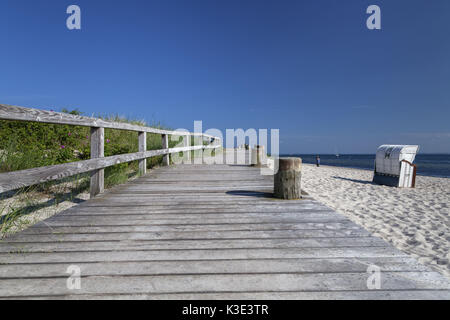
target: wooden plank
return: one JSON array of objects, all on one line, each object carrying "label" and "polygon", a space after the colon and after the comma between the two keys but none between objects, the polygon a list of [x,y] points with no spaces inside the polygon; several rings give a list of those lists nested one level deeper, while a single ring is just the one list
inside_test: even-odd
[{"label": "wooden plank", "polygon": [[75,241],[81,242],[84,241],[97,241],[144,240],[148,241],[173,239],[174,240],[184,240],[201,239],[205,240],[214,239],[260,239],[293,238],[297,239],[308,238],[347,237],[367,237],[371,235],[364,229],[355,230],[351,229],[343,229],[339,230],[305,230],[259,231],[232,231],[196,232],[187,231],[169,232],[160,232],[106,233],[86,233],[66,234],[62,233],[46,234],[20,234],[20,236],[13,236],[6,239],[3,243],[28,242],[52,242]]},{"label": "wooden plank", "polygon": [[[104,128],[91,128],[91,159],[95,159],[104,158]],[[97,169],[91,172],[90,187],[90,197],[93,198],[97,195],[104,192],[104,170],[102,167],[101,169]]]},{"label": "wooden plank", "polygon": [[68,226],[52,227],[43,223],[23,231],[22,234],[34,234],[73,233],[106,233],[127,232],[131,233],[138,232],[160,232],[191,231],[199,232],[212,231],[262,231],[267,230],[271,231],[280,230],[346,230],[348,229],[359,230],[360,227],[348,221],[344,221],[340,222],[331,222],[326,224],[320,223],[304,223],[300,222],[292,223],[259,223],[257,222],[249,224],[230,223],[226,224],[207,224],[165,225],[161,226],[155,225],[130,225],[112,226],[108,225],[96,226]]},{"label": "wooden plank", "polygon": [[[246,300],[250,301],[255,300],[443,300],[450,300],[450,293],[446,291],[430,290],[416,290],[412,291],[396,290],[385,290],[363,291],[353,290],[351,291],[315,291],[301,292],[297,291],[285,292],[276,291],[264,292],[223,292],[219,293],[215,292],[189,293],[174,293],[158,294],[150,292],[135,294],[74,294],[50,295],[46,296],[40,295],[24,297],[27,299],[36,300],[84,300],[88,299],[103,300],[180,300],[184,301],[195,300]],[[18,299],[5,297],[4,300]]]},{"label": "wooden plank", "polygon": [[[195,136],[202,136],[202,133],[191,133],[176,131],[163,130],[144,126],[140,126],[121,122],[112,122],[97,118],[93,118],[50,111],[0,104],[0,120],[27,121],[53,124],[72,125],[90,127],[98,127],[121,130],[125,130],[141,132],[146,132],[156,134],[177,135],[182,136],[186,135]],[[212,138],[214,136],[208,136]]]},{"label": "wooden plank", "polygon": [[67,242],[54,241],[56,242],[38,243],[33,242],[27,243],[3,243],[0,247],[0,253],[40,253],[87,252],[105,252],[113,250],[118,251],[177,250],[202,249],[214,250],[233,249],[274,249],[289,248],[293,249],[310,248],[334,248],[357,247],[361,248],[376,247],[387,247],[386,243],[379,239],[370,237],[342,238],[329,238],[289,239],[290,238],[282,239],[228,239],[210,240],[206,241],[202,239],[194,240],[176,240],[142,241],[138,240],[128,241],[87,241],[82,243],[82,245],[78,242]]},{"label": "wooden plank", "polygon": [[[147,136],[146,132],[139,132],[138,139],[140,140],[138,141],[139,147],[139,152],[146,152],[147,150]],[[139,160],[139,174],[141,175],[145,175],[147,172],[147,161],[146,159],[143,159]]]},{"label": "wooden plank", "polygon": [[203,219],[204,223],[212,224],[216,221],[222,221],[228,223],[244,223],[241,221],[247,221],[250,223],[260,223],[272,222],[287,223],[285,222],[294,223],[311,222],[316,223],[338,221],[349,221],[340,216],[331,216],[327,214],[318,213],[301,215],[302,213],[291,214],[258,212],[253,212],[243,216],[243,213],[173,213],[169,214],[163,213],[148,214],[144,213],[140,214],[106,214],[89,214],[79,215],[77,214],[61,215],[51,218],[46,221],[47,225],[57,221],[70,221],[74,222],[79,221],[113,222],[128,221],[135,223],[139,221],[145,222],[172,221],[187,221],[192,220],[198,222],[198,219]]},{"label": "wooden plank", "polygon": [[[375,263],[386,272],[427,272],[428,269],[411,258],[393,257],[379,259],[367,258],[359,260],[345,259],[323,259],[319,265],[316,259],[286,259],[270,260],[266,259],[254,260],[179,261],[173,262],[168,261],[142,262],[111,262],[107,264],[99,263],[83,263],[79,264],[83,277],[100,276],[140,276],[185,274],[187,269],[192,274],[241,274],[282,273],[286,274],[299,273],[366,273],[368,266]],[[67,278],[67,265],[61,264],[30,264],[26,265],[0,265],[0,279],[14,279],[51,277],[56,278]]]},{"label": "wooden plank", "polygon": [[[298,205],[283,206],[274,202],[263,205],[259,205],[254,201],[239,201],[234,205],[232,201],[218,201],[212,198],[209,205],[206,198],[200,202],[178,200],[176,201],[168,196],[166,201],[159,201],[152,205],[150,205],[139,198],[134,198],[130,196],[128,199],[133,200],[134,206],[130,208],[130,212],[138,211],[143,212],[148,212],[159,213],[156,211],[167,209],[169,213],[174,213],[178,212],[187,213],[215,213],[228,212],[235,213],[246,212],[251,213],[255,212],[264,213],[274,213],[278,212],[283,213],[316,213],[326,211],[331,215],[335,214],[332,210],[324,206],[319,206],[311,205],[307,203]],[[101,213],[103,211],[111,210],[112,213],[124,206],[124,199],[112,203],[106,202],[104,198],[100,201],[83,205],[77,212],[82,212],[93,211]],[[148,194],[147,198],[153,200],[160,199],[165,195],[160,195],[156,198]]]},{"label": "wooden plank", "polygon": [[248,260],[259,259],[316,259],[319,264],[321,259],[330,258],[350,258],[354,259],[369,258],[396,257],[407,257],[409,256],[391,247],[365,247],[301,248],[256,248],[228,249],[194,249],[172,250],[130,250],[122,251],[116,250],[112,247],[109,251],[105,252],[101,251],[85,252],[28,253],[19,251],[16,253],[0,253],[0,264],[15,264],[60,263],[70,264],[75,263],[126,261],[174,261],[197,260],[229,260],[244,259]]},{"label": "wooden plank", "polygon": [[[154,293],[213,292],[243,292],[260,291],[264,292],[279,291],[350,291],[354,290],[369,291],[367,287],[368,273],[362,273],[280,274],[262,274],[258,275],[250,274],[180,275],[146,276],[87,277],[82,279],[81,289],[77,290],[77,294],[100,294],[111,293],[132,294],[150,292]],[[1,280],[0,296],[7,296],[12,291],[19,287],[18,296],[24,296],[38,294],[42,295],[63,294],[73,294],[73,290],[67,288],[67,278],[43,278],[39,279],[13,279]],[[435,273],[419,272],[384,272],[381,285],[384,290],[394,290],[400,288],[407,290],[428,290],[432,289],[449,290],[450,287],[448,283],[439,282]]]},{"label": "wooden plank", "polygon": [[[117,226],[130,224],[138,226],[139,225],[175,225],[198,224],[196,225],[225,224],[230,223],[230,217],[221,218],[205,218],[198,216],[192,218],[186,217],[181,218],[175,217],[167,218],[163,216],[151,217],[129,217],[131,216],[121,217],[117,216],[113,217],[91,216],[83,217],[85,216],[67,216],[69,217],[55,219],[45,222],[46,225],[51,227],[62,226],[69,226],[73,225],[78,226],[94,226],[113,225]],[[294,223],[299,222],[299,220],[291,217],[279,217],[267,216],[250,218],[238,216],[240,217],[231,217],[234,223],[246,223],[250,224],[259,223]],[[306,218],[301,220],[301,222],[309,223],[317,223],[321,222],[325,223],[345,221],[342,217],[331,218],[327,216],[322,218]]]}]

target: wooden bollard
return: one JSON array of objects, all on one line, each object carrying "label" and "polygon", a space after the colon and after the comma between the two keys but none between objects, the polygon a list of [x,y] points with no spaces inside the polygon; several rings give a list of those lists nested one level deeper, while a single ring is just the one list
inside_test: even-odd
[{"label": "wooden bollard", "polygon": [[265,155],[264,146],[260,145],[255,145],[255,147],[256,148],[252,149],[252,166],[262,167],[264,158]]},{"label": "wooden bollard", "polygon": [[263,160],[265,155],[265,151],[264,146],[260,145],[258,145],[257,147],[256,145],[257,151],[257,166],[262,166],[263,164]]},{"label": "wooden bollard", "polygon": [[301,174],[302,158],[279,158],[279,168],[274,178],[274,196],[279,199],[292,200],[301,199]]}]

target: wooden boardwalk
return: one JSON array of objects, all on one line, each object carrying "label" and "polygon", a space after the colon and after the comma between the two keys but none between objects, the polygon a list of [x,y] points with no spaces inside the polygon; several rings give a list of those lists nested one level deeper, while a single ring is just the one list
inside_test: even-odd
[{"label": "wooden boardwalk", "polygon": [[[426,299],[450,299],[450,284],[444,277],[419,264],[412,258],[370,234],[344,217],[307,196],[301,201],[279,201],[270,197],[273,187],[273,177],[260,175],[259,169],[246,166],[212,165],[182,165],[160,168],[141,178],[108,191],[104,194],[53,217],[0,243],[0,298],[91,299],[107,298],[182,299]],[[67,289],[67,270],[72,264],[81,268],[81,290]],[[367,286],[368,275],[367,270],[371,264],[381,268],[381,290],[369,290]]]}]

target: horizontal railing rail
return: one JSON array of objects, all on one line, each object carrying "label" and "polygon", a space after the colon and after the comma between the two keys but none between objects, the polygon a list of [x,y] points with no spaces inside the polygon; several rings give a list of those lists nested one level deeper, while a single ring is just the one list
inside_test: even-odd
[{"label": "horizontal railing rail", "polygon": [[181,131],[172,131],[142,126],[119,122],[114,122],[101,119],[56,112],[8,105],[0,104],[0,120],[10,120],[17,121],[36,122],[52,124],[68,125],[103,128],[151,133],[165,135],[188,136],[202,136],[206,138],[216,138],[216,137],[200,133],[193,133]]},{"label": "horizontal railing rail", "polygon": [[101,158],[86,160],[51,166],[41,167],[18,171],[4,173],[0,174],[0,193],[5,192],[46,182],[57,180],[68,177],[119,164],[148,158],[168,154],[196,150],[216,148],[215,146],[194,146],[192,147],[174,148],[170,149],[158,150],[119,155]]},{"label": "horizontal railing rail", "polygon": [[[83,126],[91,128],[91,159],[62,164],[4,173],[0,173],[0,193],[19,189],[25,187],[69,177],[84,173],[91,172],[90,191],[92,197],[104,192],[104,168],[133,161],[139,161],[139,170],[141,174],[146,174],[146,158],[164,155],[163,165],[170,165],[169,154],[219,148],[221,146],[219,138],[201,133],[193,133],[181,131],[170,131],[118,122],[112,122],[100,119],[42,110],[19,107],[0,104],[0,120],[5,120],[46,123],[51,124]],[[139,132],[139,152],[135,153],[104,157],[104,128]],[[158,134],[162,136],[162,150],[146,150],[146,133]],[[168,135],[184,137],[184,147],[169,148]],[[194,146],[189,146],[191,136],[200,137],[202,145]],[[207,145],[203,145],[204,138],[208,138],[211,142]]]}]

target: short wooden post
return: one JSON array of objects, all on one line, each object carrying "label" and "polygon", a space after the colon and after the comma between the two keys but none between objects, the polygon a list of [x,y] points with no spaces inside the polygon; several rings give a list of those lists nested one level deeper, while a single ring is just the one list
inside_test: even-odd
[{"label": "short wooden post", "polygon": [[[138,138],[139,140],[139,152],[146,152],[147,150],[147,137],[146,132],[139,132]],[[139,160],[139,173],[140,175],[144,175],[146,174],[147,166],[147,160],[145,159],[141,159],[143,160]]]},{"label": "short wooden post", "polygon": [[[162,137],[162,149],[168,149],[169,147],[169,143],[168,136],[167,134],[163,134]],[[169,166],[170,164],[170,156],[169,154],[165,154],[163,158],[163,166]]]},{"label": "short wooden post", "polygon": [[251,158],[252,156],[251,162],[252,166],[254,166],[261,167],[263,164],[265,155],[264,151],[265,152],[264,146],[260,145],[255,145],[255,149],[251,149]]},{"label": "short wooden post", "polygon": [[260,145],[258,145],[256,146],[257,152],[257,156],[256,165],[258,166],[262,166],[265,154],[265,150],[264,146]]},{"label": "short wooden post", "polygon": [[205,147],[204,142],[205,142],[204,138],[205,138],[203,134],[202,133],[201,140],[201,145],[203,148],[201,150],[201,154],[202,164],[205,164]]},{"label": "short wooden post", "polygon": [[301,174],[302,158],[279,158],[279,169],[274,178],[274,196],[281,199],[292,200],[301,199]]},{"label": "short wooden post", "polygon": [[[91,159],[104,158],[104,128],[91,127]],[[91,198],[95,197],[95,196],[104,192],[104,169],[99,169],[91,172],[90,190],[90,194]]]}]

